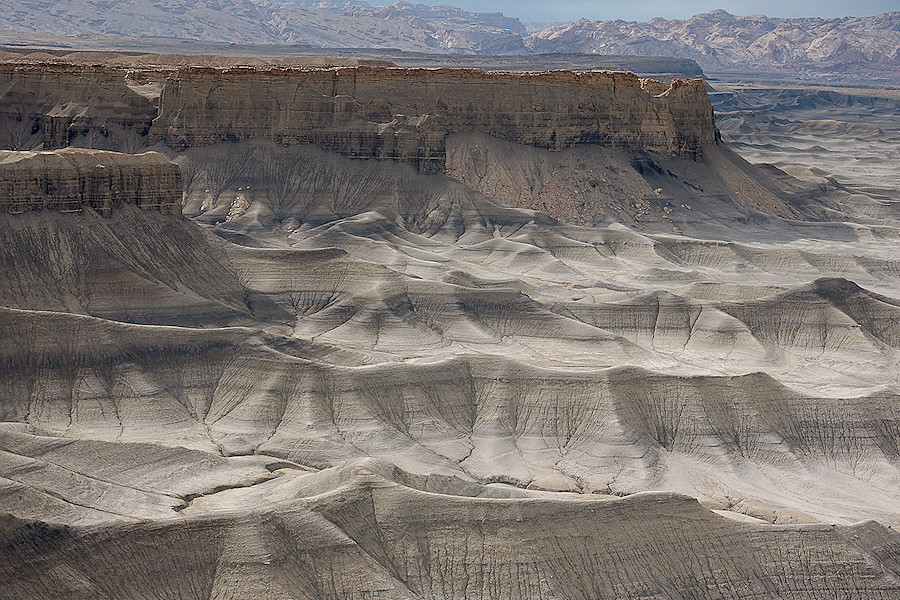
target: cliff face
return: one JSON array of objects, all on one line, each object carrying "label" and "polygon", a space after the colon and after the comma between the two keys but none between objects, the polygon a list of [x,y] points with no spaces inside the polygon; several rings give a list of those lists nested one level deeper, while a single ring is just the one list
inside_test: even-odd
[{"label": "cliff face", "polygon": [[662,93],[652,95],[634,74],[598,72],[489,73],[478,70],[446,69],[400,69],[362,67],[304,71],[184,69],[175,73],[164,86],[150,138],[180,148],[261,137],[283,144],[313,143],[351,157],[386,158],[416,163],[423,172],[444,170],[446,136],[471,129],[518,143],[556,150],[579,144],[595,144],[618,148],[641,149],[697,158],[703,144],[716,141],[713,113],[703,81],[676,81]]},{"label": "cliff face", "polygon": [[68,212],[81,211],[86,205],[108,217],[113,207],[122,202],[134,204],[143,209],[175,214],[181,214],[182,182],[179,167],[156,152],[132,155],[101,151],[69,148],[52,152],[28,152],[0,151],[0,212],[20,213],[32,210],[53,209]]},{"label": "cliff face", "polygon": [[627,73],[595,72],[487,72],[465,69],[406,69],[371,67],[316,69],[185,68],[166,72],[149,70],[139,71],[94,66],[9,64],[0,66],[0,147],[16,150],[47,149],[76,146],[135,152],[147,144],[161,141],[177,149],[261,137],[285,145],[311,143],[350,157],[388,159],[416,164],[423,172],[445,171],[445,140],[449,134],[473,130],[517,143],[556,150],[580,144],[655,151],[678,156],[699,157],[703,143],[715,142],[717,132],[705,85],[700,80],[678,81],[667,87]]},{"label": "cliff face", "polygon": [[38,66],[2,64],[0,68],[0,141],[5,149],[33,149],[37,144],[48,150],[73,145],[134,152],[135,140],[146,134],[156,113],[156,107],[151,100],[133,91],[126,83],[126,72],[121,69],[93,66],[57,65],[46,64]]}]

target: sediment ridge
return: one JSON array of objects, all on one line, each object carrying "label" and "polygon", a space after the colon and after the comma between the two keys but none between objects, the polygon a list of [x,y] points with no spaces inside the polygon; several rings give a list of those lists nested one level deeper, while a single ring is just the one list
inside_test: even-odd
[{"label": "sediment ridge", "polygon": [[182,184],[179,167],[157,152],[148,152],[138,155],[133,155],[97,150],[67,148],[62,150],[34,152],[0,151],[0,212],[20,213],[32,210],[53,209],[65,212],[82,211],[86,205],[105,216],[120,202],[134,204],[145,210],[157,210],[164,213],[181,214]]}]

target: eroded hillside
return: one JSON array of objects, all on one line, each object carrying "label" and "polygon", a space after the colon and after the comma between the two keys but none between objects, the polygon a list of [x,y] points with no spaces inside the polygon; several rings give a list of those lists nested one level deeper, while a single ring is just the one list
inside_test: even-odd
[{"label": "eroded hillside", "polygon": [[[900,448],[898,223],[891,199],[869,197],[881,210],[855,214],[844,200],[773,169],[749,165],[721,143],[701,84],[663,85],[624,75],[534,75],[501,74],[400,71],[389,76],[419,78],[418,87],[370,86],[374,70],[330,70],[295,75],[228,71],[213,103],[209,71],[92,79],[90,70],[49,70],[28,69],[29,86],[7,87],[29,103],[0,103],[8,121],[18,114],[31,123],[31,142],[150,144],[181,167],[184,215],[145,209],[125,198],[101,215],[88,200],[79,211],[0,212],[0,581],[8,598],[236,597],[317,598],[895,598],[900,592]],[[0,177],[40,183],[58,181],[49,171],[23,177],[29,163],[83,156],[90,178],[68,169],[75,181],[92,181],[111,153],[71,150],[6,153]],[[380,152],[394,141],[401,115],[407,131],[441,136],[445,162],[436,170]],[[117,159],[151,178],[175,168],[156,153]],[[74,85],[70,114],[41,103],[37,90],[61,90]],[[338,131],[370,142],[356,157],[329,142]],[[177,182],[171,179],[151,194],[168,198]],[[284,137],[320,127],[314,139]],[[410,157],[431,150],[417,141]]]}]

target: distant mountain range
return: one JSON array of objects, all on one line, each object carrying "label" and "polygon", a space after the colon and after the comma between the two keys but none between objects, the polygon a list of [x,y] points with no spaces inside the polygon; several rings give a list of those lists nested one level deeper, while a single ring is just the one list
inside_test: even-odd
[{"label": "distant mountain range", "polygon": [[811,70],[816,71],[849,70],[862,67],[897,72],[900,68],[900,11],[867,17],[781,19],[758,15],[741,17],[718,10],[684,20],[655,19],[645,23],[618,21],[591,21],[584,19],[566,25],[549,28],[527,37],[524,44],[533,52],[580,52],[604,54],[649,54],[693,58],[706,70],[794,71]]},{"label": "distant mountain range", "polygon": [[446,6],[432,7],[401,2],[385,7],[372,7],[364,3],[298,0],[278,4],[269,0],[155,0],[151,3],[144,0],[4,0],[4,7],[0,14],[0,29],[21,30],[61,35],[78,34],[105,34],[140,37],[164,37],[249,44],[306,44],[318,47],[355,47],[396,48],[409,51],[489,54],[528,53],[524,45],[525,29],[517,19],[508,18],[499,13],[476,14]]},{"label": "distant mountain range", "polygon": [[407,51],[476,54],[580,53],[670,56],[695,59],[706,71],[728,70],[869,75],[900,74],[900,11],[869,17],[781,19],[758,15],[742,17],[718,10],[683,20],[654,19],[648,22],[582,20],[538,30],[500,13],[474,13],[450,6],[431,6],[402,2],[378,7],[356,0],[157,0],[151,4],[143,0],[5,0],[0,28],[61,35],[80,34],[107,34],[137,37],[164,37],[252,44],[306,44],[316,47],[343,47],[395,48]]}]

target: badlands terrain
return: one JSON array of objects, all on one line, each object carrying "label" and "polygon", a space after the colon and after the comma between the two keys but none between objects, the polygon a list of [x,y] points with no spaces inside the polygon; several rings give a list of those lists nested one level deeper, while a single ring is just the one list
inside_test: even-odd
[{"label": "badlands terrain", "polygon": [[826,85],[792,81],[757,80],[720,74],[708,82],[714,89],[712,97],[717,113],[717,124],[729,146],[750,161],[774,164],[795,176],[833,187],[845,185],[873,194],[889,197],[896,196],[899,178],[895,166],[900,158],[900,89],[891,86],[863,85]]},{"label": "badlands terrain", "polygon": [[[898,185],[890,170],[897,103],[888,92],[823,95],[801,86],[786,94],[733,81],[711,81],[719,126],[703,81],[658,82],[623,73],[402,69],[360,62],[338,66],[183,64],[170,57],[153,65],[101,66],[33,56],[0,66],[0,216],[0,598],[377,598],[892,599],[900,596],[900,282]],[[815,164],[802,159],[813,139],[828,140]],[[880,115],[885,124],[866,129],[859,114]]]}]

